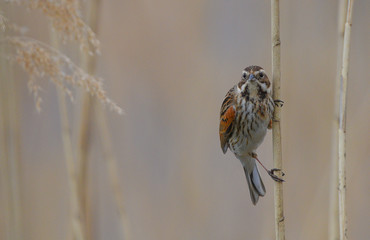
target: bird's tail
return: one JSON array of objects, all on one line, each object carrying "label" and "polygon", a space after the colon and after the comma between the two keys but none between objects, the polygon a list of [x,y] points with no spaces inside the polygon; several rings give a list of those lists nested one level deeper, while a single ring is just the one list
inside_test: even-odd
[{"label": "bird's tail", "polygon": [[265,187],[261,178],[256,164],[254,160],[252,164],[247,164],[250,166],[243,166],[248,184],[250,192],[251,199],[254,205],[256,205],[258,201],[260,196],[264,196],[266,192]]}]

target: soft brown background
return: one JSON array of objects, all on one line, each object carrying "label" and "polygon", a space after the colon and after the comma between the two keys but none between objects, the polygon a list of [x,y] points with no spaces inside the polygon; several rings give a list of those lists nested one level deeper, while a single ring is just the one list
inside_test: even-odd
[{"label": "soft brown background", "polygon": [[[223,156],[219,144],[218,131],[219,109],[225,93],[240,79],[242,68],[253,64],[263,66],[271,78],[270,1],[221,1],[180,1],[160,0],[111,1],[101,3],[98,35],[102,45],[102,54],[98,59],[98,76],[103,77],[110,96],[126,111],[122,117],[106,110],[119,166],[118,170],[134,240],[205,239],[274,239],[273,182],[265,172],[261,171],[267,190],[266,196],[260,200],[257,206],[252,205],[241,164],[230,152]],[[285,103],[282,113],[283,157],[286,180],[284,187],[284,200],[287,239],[327,239],[331,143],[337,58],[337,1],[281,1],[282,99]],[[21,131],[22,135],[21,184],[23,222],[25,239],[65,239],[68,234],[69,190],[60,132],[60,122],[55,87],[50,82],[43,85],[43,111],[38,114],[26,86],[26,74],[16,67],[17,83],[21,89]],[[367,239],[370,232],[369,144],[370,60],[370,0],[356,0],[354,7],[348,91],[347,146],[347,175],[348,235],[350,239]],[[90,177],[90,198],[92,210],[93,239],[122,239],[117,211],[107,177],[106,166],[102,158],[99,135],[95,129],[91,135],[92,143]],[[48,42],[47,21],[39,12],[6,7],[2,10],[11,20],[30,28],[29,36]],[[268,167],[272,167],[271,131],[258,151],[260,158]],[[78,119],[79,105],[68,103],[73,119]],[[69,44],[66,53],[77,61],[74,44]]]}]

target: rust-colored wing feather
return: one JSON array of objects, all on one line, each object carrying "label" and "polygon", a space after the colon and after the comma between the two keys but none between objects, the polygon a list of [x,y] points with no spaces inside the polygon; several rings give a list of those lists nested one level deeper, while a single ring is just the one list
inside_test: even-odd
[{"label": "rust-colored wing feather", "polygon": [[219,131],[221,146],[223,153],[227,153],[226,152],[229,146],[228,141],[231,136],[232,133],[235,120],[235,106],[234,101],[235,103],[234,89],[236,88],[232,88],[226,95],[221,107],[220,116],[220,120]]}]

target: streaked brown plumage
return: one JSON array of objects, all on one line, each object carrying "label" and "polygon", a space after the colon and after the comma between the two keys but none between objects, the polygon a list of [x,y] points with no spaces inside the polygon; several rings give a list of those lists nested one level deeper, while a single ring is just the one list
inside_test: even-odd
[{"label": "streaked brown plumage", "polygon": [[228,148],[229,148],[241,162],[243,166],[249,187],[251,199],[255,206],[260,196],[265,196],[265,188],[257,168],[255,160],[257,156],[255,152],[258,147],[262,142],[266,134],[267,129],[271,129],[272,117],[275,105],[271,95],[271,84],[264,70],[258,66],[248,66],[243,72],[241,81],[228,91],[222,104],[220,114],[220,122],[219,131],[221,147],[225,154]]}]

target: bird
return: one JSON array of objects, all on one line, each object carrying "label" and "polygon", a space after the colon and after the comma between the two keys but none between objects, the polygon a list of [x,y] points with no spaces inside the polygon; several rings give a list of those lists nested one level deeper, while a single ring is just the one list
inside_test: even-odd
[{"label": "bird", "polygon": [[257,167],[256,159],[275,181],[281,182],[284,181],[273,173],[279,169],[273,169],[269,170],[261,163],[257,157],[256,150],[264,140],[267,130],[272,128],[273,113],[276,106],[282,106],[282,100],[273,101],[271,90],[271,83],[265,71],[262,67],[253,65],[245,68],[242,72],[241,80],[228,91],[221,105],[219,132],[221,147],[224,154],[230,149],[238,160],[242,163],[249,188],[252,203],[256,205],[260,197],[264,196],[266,192],[265,187]]}]

